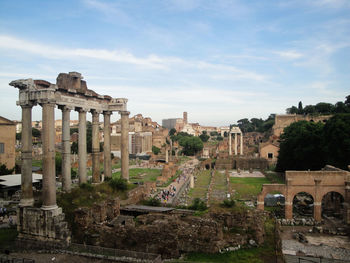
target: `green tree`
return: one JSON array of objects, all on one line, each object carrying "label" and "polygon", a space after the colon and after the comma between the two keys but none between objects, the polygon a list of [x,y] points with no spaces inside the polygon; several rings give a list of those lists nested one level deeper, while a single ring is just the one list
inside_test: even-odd
[{"label": "green tree", "polygon": [[304,114],[309,114],[311,115],[316,113],[316,109],[315,106],[311,105],[306,105],[308,106],[305,106],[304,110]]},{"label": "green tree", "polygon": [[190,136],[192,137],[184,136],[179,141],[180,146],[184,147],[183,148],[182,152],[186,155],[189,156],[195,155],[195,154],[203,149],[203,144],[202,140],[198,137]]},{"label": "green tree", "polygon": [[32,128],[32,136],[38,138],[42,137],[41,136],[41,134],[40,130],[36,129],[37,128]]},{"label": "green tree", "polygon": [[160,148],[156,147],[157,146],[152,146],[152,152],[156,155],[158,155],[160,152]]},{"label": "green tree", "polygon": [[333,111],[334,107],[335,106],[330,103],[320,102],[321,103],[317,103],[315,106],[316,111],[321,114],[331,114]]},{"label": "green tree", "polygon": [[297,114],[298,112],[298,108],[295,106],[290,107],[292,108],[287,108],[287,111],[286,109],[287,114]]},{"label": "green tree", "polygon": [[176,133],[176,129],[174,128],[172,128],[169,132],[169,136],[171,136],[175,134]]},{"label": "green tree", "polygon": [[347,167],[350,163],[350,114],[336,114],[331,118],[327,121],[324,127],[324,148],[325,148],[327,164],[330,164],[343,169],[347,169]]},{"label": "green tree", "polygon": [[0,164],[0,175],[8,175],[13,173],[14,169],[15,168],[10,169],[9,170],[5,164]]},{"label": "green tree", "polygon": [[203,131],[201,135],[199,137],[202,141],[203,142],[207,142],[209,140],[210,136],[206,134],[208,133],[205,131]]},{"label": "green tree", "polygon": [[300,101],[299,100],[298,107],[298,114],[303,114],[304,113],[303,110],[302,102]]},{"label": "green tree", "polygon": [[316,170],[321,169],[325,164],[324,149],[322,145],[323,139],[323,128],[324,124],[320,122],[316,123],[304,121],[299,121],[292,124],[284,129],[284,133],[280,136],[280,149],[277,163],[276,170],[282,172],[286,170],[308,170],[306,169]]}]

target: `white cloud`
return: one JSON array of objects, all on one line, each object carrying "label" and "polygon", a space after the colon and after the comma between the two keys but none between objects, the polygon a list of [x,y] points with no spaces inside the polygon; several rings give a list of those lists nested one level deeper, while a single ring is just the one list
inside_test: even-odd
[{"label": "white cloud", "polygon": [[53,59],[61,59],[78,58],[76,57],[85,58],[103,60],[111,61],[136,65],[151,68],[164,68],[164,66],[161,59],[154,55],[151,55],[145,58],[139,58],[130,53],[125,51],[121,51],[100,49],[85,49],[79,48],[75,49],[71,49],[56,47],[45,45],[13,37],[12,36],[0,35],[0,48],[10,50],[17,50],[30,53],[36,54],[45,57]]},{"label": "white cloud", "polygon": [[276,54],[285,59],[292,60],[298,59],[303,57],[304,55],[301,53],[294,50],[288,50],[286,51],[273,51],[274,54]]},{"label": "white cloud", "polygon": [[232,74],[229,79],[235,78],[238,79],[245,79],[255,81],[265,81],[268,77],[264,75],[238,68],[228,65],[211,63],[200,60],[187,60],[177,57],[163,57],[153,54],[151,54],[143,58],[141,57],[137,57],[129,52],[113,50],[97,49],[85,49],[81,48],[73,49],[55,47],[39,43],[32,42],[14,37],[4,35],[0,35],[0,49],[11,50],[16,50],[41,56],[52,59],[70,59],[83,58],[110,61],[120,63],[124,63],[144,67],[142,68],[160,70],[179,69],[183,70],[185,68],[198,71],[211,70],[211,75],[215,71],[219,71],[222,73],[228,73]]}]

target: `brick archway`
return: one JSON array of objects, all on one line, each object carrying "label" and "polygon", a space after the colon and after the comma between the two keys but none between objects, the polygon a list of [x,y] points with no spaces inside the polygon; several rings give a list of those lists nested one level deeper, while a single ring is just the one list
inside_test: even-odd
[{"label": "brick archway", "polygon": [[[257,199],[257,208],[264,211],[264,199],[267,193],[275,191],[281,192],[285,197],[285,219],[293,219],[293,202],[294,196],[301,192],[309,193],[314,198],[314,219],[317,221],[321,221],[322,200],[323,196],[329,192],[337,192],[344,197],[344,202],[350,204],[350,173],[346,171],[330,166],[326,166],[322,171],[286,171],[286,184],[264,184],[262,190]],[[346,219],[350,224],[350,212]]]}]

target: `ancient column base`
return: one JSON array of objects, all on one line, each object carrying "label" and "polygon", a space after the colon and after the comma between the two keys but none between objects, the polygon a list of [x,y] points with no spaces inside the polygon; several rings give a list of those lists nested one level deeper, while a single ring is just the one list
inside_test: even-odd
[{"label": "ancient column base", "polygon": [[19,247],[24,248],[35,248],[32,246],[38,246],[48,248],[64,248],[70,245],[71,239],[71,234],[66,221],[64,213],[62,213],[62,208],[57,207],[56,209],[45,210],[41,208],[27,207],[17,207],[17,218],[18,226],[17,224],[18,235],[17,242]]}]

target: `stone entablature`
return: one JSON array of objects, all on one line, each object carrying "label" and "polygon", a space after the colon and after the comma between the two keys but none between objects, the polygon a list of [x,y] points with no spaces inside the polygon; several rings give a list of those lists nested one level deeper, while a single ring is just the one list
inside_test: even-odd
[{"label": "stone entablature", "polygon": [[[321,221],[321,206],[323,197],[330,192],[336,192],[342,195],[346,204],[348,209],[350,202],[350,172],[328,166],[326,168],[320,171],[286,171],[286,184],[264,184],[261,192],[258,196],[257,209],[264,210],[264,199],[267,194],[278,191],[285,196],[285,215],[286,219],[293,219],[293,200],[296,195],[301,192],[305,192],[311,195],[314,201],[314,219],[317,221]],[[350,210],[346,209],[346,214],[345,218],[348,224],[350,222],[350,218],[348,214]]]}]

